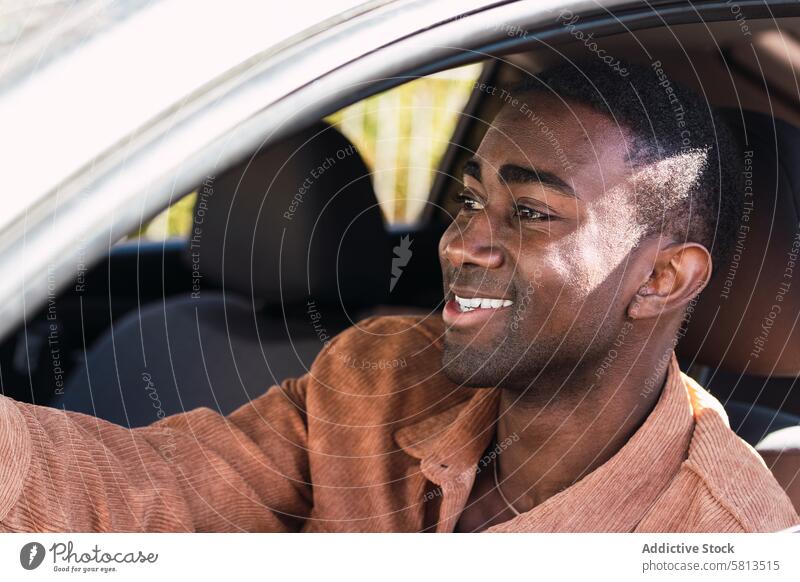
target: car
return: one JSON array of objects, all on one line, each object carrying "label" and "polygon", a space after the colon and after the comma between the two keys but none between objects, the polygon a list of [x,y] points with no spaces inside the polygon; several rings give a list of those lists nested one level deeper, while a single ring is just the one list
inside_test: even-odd
[{"label": "car", "polygon": [[[3,393],[17,400],[83,412],[134,428],[201,405],[227,414],[285,379],[303,374],[329,339],[368,315],[395,313],[432,314],[443,308],[437,242],[453,217],[461,167],[480,141],[499,102],[488,95],[564,59],[597,58],[624,75],[623,61],[646,63],[656,76],[668,73],[723,109],[745,142],[746,208],[731,261],[690,309],[676,349],[684,370],[724,402],[734,431],[757,449],[800,511],[800,285],[797,281],[800,246],[800,96],[794,64],[800,56],[800,4],[771,0],[759,3],[605,1],[589,4],[569,1],[403,0],[286,5],[266,19],[255,2],[161,2],[81,7],[56,19],[57,25],[21,31],[0,77],[0,143],[7,159],[0,224],[0,365]],[[414,118],[423,130],[409,151],[436,150],[399,164],[375,144],[392,140]],[[188,207],[193,207],[179,238],[144,239],[140,235],[160,213]],[[361,135],[348,120],[378,102],[386,106],[372,137]],[[441,103],[414,100],[420,81],[445,78],[452,90]],[[449,117],[437,137],[423,131],[446,113]],[[406,91],[419,117],[405,113],[398,91]],[[424,170],[406,173],[401,195],[397,167]]]}]

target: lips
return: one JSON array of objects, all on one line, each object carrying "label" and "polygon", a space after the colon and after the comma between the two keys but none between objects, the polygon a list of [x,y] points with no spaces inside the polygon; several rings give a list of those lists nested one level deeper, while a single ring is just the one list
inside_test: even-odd
[{"label": "lips", "polygon": [[488,322],[492,318],[508,311],[513,304],[512,300],[504,298],[483,296],[473,292],[457,290],[453,289],[450,294],[450,299],[446,302],[443,313],[443,320],[449,327],[463,328]]},{"label": "lips", "polygon": [[457,304],[461,311],[464,312],[470,311],[474,309],[495,309],[509,306],[513,304],[512,300],[502,299],[476,297],[468,298],[462,297],[456,294],[454,297]]}]

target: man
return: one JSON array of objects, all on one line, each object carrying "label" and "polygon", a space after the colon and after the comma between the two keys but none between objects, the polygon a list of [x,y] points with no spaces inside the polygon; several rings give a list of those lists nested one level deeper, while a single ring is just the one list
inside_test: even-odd
[{"label": "man", "polygon": [[5,530],[490,531],[774,531],[795,525],[800,519],[758,455],[729,429],[722,406],[679,371],[672,350],[687,310],[723,259],[736,223],[735,146],[729,133],[698,98],[642,68],[630,66],[624,80],[607,67],[592,65],[564,66],[502,97],[503,107],[465,169],[460,211],[439,244],[447,301],[442,316],[369,318],[329,342],[304,377],[288,380],[225,418],[205,408],[131,431],[82,415],[20,404],[0,397],[0,527]]}]

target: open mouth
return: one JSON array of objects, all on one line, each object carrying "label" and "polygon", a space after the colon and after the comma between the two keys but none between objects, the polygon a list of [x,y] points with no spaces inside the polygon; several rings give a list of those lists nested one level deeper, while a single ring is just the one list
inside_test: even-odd
[{"label": "open mouth", "polygon": [[506,311],[515,303],[510,299],[474,296],[469,298],[458,294],[451,289],[450,298],[446,303],[443,312],[443,320],[450,328],[465,328],[487,323],[495,315]]},{"label": "open mouth", "polygon": [[514,303],[510,300],[505,299],[483,298],[479,297],[467,298],[455,295],[454,298],[459,311],[463,313],[479,309],[496,309],[509,306]]}]

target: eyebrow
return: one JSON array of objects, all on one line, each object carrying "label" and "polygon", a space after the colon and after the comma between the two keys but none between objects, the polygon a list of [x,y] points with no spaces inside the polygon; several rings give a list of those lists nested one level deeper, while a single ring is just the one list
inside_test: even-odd
[{"label": "eyebrow", "polygon": [[470,176],[479,181],[481,180],[481,168],[479,162],[473,158],[467,161],[463,169],[463,176]]},{"label": "eyebrow", "polygon": [[[507,184],[541,184],[552,188],[563,195],[578,199],[579,197],[572,187],[563,180],[553,173],[532,168],[524,167],[514,164],[506,164],[500,167],[498,174],[501,180]],[[466,162],[463,171],[464,176],[470,176],[479,181],[481,180],[481,168],[480,164],[476,159],[472,158]]]}]

